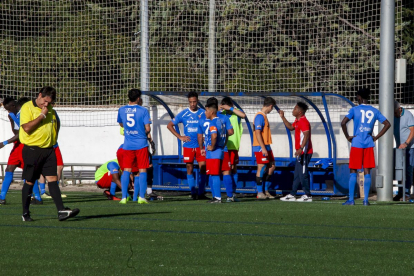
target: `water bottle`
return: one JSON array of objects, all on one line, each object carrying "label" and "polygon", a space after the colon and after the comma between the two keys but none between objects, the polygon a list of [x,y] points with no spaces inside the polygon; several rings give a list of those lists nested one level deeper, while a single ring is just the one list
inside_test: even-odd
[{"label": "water bottle", "polygon": [[327,201],[330,200],[330,197],[323,197],[322,199],[323,201]]}]

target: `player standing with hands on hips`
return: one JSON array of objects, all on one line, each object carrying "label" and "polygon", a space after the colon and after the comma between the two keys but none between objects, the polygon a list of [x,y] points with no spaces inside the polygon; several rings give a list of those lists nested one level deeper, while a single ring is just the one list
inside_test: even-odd
[{"label": "player standing with hands on hips", "polygon": [[24,104],[21,109],[20,114],[20,125],[19,136],[20,142],[25,145],[22,150],[22,154],[24,165],[22,178],[26,180],[23,186],[22,193],[23,215],[22,217],[23,221],[32,221],[29,210],[32,192],[34,183],[42,174],[48,180],[49,191],[54,201],[58,211],[58,219],[62,221],[75,216],[79,213],[79,209],[70,209],[64,207],[59,187],[57,183],[57,164],[55,152],[53,146],[56,144],[58,132],[57,114],[52,105],[56,99],[56,90],[52,87],[47,86],[41,88],[37,98]]},{"label": "player standing with hands on hips", "polygon": [[[375,108],[369,105],[368,102],[370,94],[370,90],[366,88],[358,90],[356,98],[359,105],[351,108],[346,116],[341,123],[342,129],[347,140],[352,143],[349,161],[350,174],[349,185],[349,200],[342,204],[345,205],[355,205],[354,198],[356,182],[357,182],[357,170],[364,168],[364,195],[363,206],[369,206],[368,197],[371,184],[371,179],[370,170],[376,166],[374,153],[375,141],[385,134],[392,124]],[[383,129],[376,136],[372,136],[373,128],[377,120],[384,125]],[[346,124],[353,119],[354,121],[354,136],[349,136]]]}]

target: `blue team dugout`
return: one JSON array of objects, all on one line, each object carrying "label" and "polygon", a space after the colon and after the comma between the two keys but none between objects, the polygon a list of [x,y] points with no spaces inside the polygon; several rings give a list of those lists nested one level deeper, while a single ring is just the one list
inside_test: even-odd
[{"label": "blue team dugout", "polygon": [[[272,184],[269,188],[271,192],[285,193],[291,190],[292,186],[295,161],[294,152],[294,131],[288,131],[278,113],[279,108],[285,111],[285,116],[289,122],[294,122],[292,111],[297,102],[301,101],[309,106],[306,116],[311,125],[311,137],[314,151],[310,164],[310,183],[311,193],[315,195],[346,195],[348,191],[349,170],[348,166],[350,145],[342,133],[340,123],[349,110],[354,104],[346,98],[338,94],[317,92],[307,93],[226,93],[218,93],[200,92],[198,107],[203,110],[207,100],[211,97],[216,97],[220,103],[223,97],[230,96],[234,103],[234,108],[238,108],[246,114],[246,118],[242,119],[242,134],[240,144],[239,155],[237,193],[256,193],[256,187],[255,177],[256,171],[256,160],[252,149],[254,116],[262,108],[264,98],[270,96],[276,100],[276,107],[268,116],[273,143],[271,147],[275,158],[276,169],[272,178]],[[143,92],[149,99],[147,103],[152,121],[152,136],[156,144],[157,152],[153,158],[154,174],[154,182],[153,189],[166,190],[189,191],[186,166],[183,159],[183,141],[175,137],[167,128],[168,123],[182,110],[189,108],[187,93],[181,92]],[[194,176],[196,184],[200,179],[200,171],[196,160],[194,160]],[[184,135],[184,128],[189,126],[179,124],[174,128],[180,135]],[[352,124],[348,124],[349,130],[352,134]]]}]

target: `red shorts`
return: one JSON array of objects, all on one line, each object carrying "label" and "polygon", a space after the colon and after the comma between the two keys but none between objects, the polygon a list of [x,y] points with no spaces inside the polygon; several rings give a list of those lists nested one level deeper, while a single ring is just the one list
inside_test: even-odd
[{"label": "red shorts", "polygon": [[220,159],[206,159],[206,174],[209,175],[220,175],[221,170],[221,166],[222,160]]},{"label": "red shorts", "polygon": [[22,150],[24,146],[23,144],[19,143],[14,143],[14,145],[9,157],[7,164],[8,165],[14,165],[19,167],[23,169],[24,165],[22,154]]},{"label": "red shorts", "polygon": [[112,176],[109,171],[107,173],[103,175],[101,179],[96,183],[99,188],[104,188],[102,189],[109,188],[110,188],[112,180]]},{"label": "red shorts", "polygon": [[[123,148],[119,148],[116,154],[119,165],[121,170],[123,171],[125,167],[124,168],[123,162],[124,154],[125,150]],[[131,169],[132,169],[132,172],[138,172],[139,170],[136,162],[134,162]]]},{"label": "red shorts", "polygon": [[273,162],[275,161],[272,150],[271,150],[269,151],[268,152],[268,156],[263,156],[262,152],[255,152],[255,155],[257,164],[268,164],[269,162]]},{"label": "red shorts", "polygon": [[375,162],[374,149],[373,147],[369,148],[361,148],[351,147],[349,162],[349,168],[352,169],[359,170],[357,169],[368,168],[375,168],[376,166]]},{"label": "red shorts", "polygon": [[64,166],[63,160],[59,146],[54,149],[55,151],[55,153],[57,161],[57,166]]},{"label": "red shorts", "polygon": [[136,168],[141,169],[145,169],[149,168],[149,158],[148,147],[144,147],[144,148],[137,150],[125,150],[124,149],[122,162],[125,168],[134,168],[135,163],[136,164]]},{"label": "red shorts", "polygon": [[230,171],[231,169],[230,156],[229,152],[224,152],[224,156],[222,161],[221,170],[224,171]]},{"label": "red shorts", "polygon": [[183,148],[183,159],[184,163],[194,163],[194,159],[198,160],[196,161],[199,162],[204,162],[206,161],[206,157],[201,155],[201,153],[200,148]]},{"label": "red shorts", "polygon": [[230,158],[230,161],[231,165],[235,165],[239,163],[239,157],[238,150],[228,150]]}]

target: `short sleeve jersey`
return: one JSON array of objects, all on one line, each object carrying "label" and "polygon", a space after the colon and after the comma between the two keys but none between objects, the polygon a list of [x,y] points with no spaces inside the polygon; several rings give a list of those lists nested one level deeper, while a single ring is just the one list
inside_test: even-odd
[{"label": "short sleeve jersey", "polygon": [[375,146],[372,136],[373,128],[377,120],[382,123],[387,119],[381,114],[379,110],[369,105],[361,104],[363,105],[356,106],[350,109],[346,117],[351,120],[352,118],[354,121],[354,131],[353,135],[355,136],[352,140],[352,147],[361,148],[370,148]]},{"label": "short sleeve jersey", "polygon": [[[49,148],[56,144],[57,140],[57,113],[50,104],[47,108],[48,112],[46,116],[35,130],[29,134],[25,132],[23,128],[20,128],[19,133],[19,139],[22,144],[29,146],[36,146],[42,148]],[[27,102],[21,107],[20,114],[20,125],[23,125],[41,116],[41,108],[37,107],[35,99],[31,101]]]},{"label": "short sleeve jersey", "polygon": [[[198,134],[202,134],[205,136],[207,136],[209,127],[211,122],[211,120],[207,119],[204,115],[204,118],[201,118],[199,122],[198,130]],[[216,118],[219,118],[222,123],[224,124],[225,129],[225,133],[227,136],[227,130],[233,129],[233,127],[228,117],[224,115],[220,114],[218,114]],[[207,145],[207,140],[205,137],[204,142],[204,144],[205,148],[208,144]],[[224,147],[224,152],[226,152],[228,151],[227,146],[226,144]],[[225,142],[226,138],[226,136],[224,140]]]},{"label": "short sleeve jersey", "polygon": [[124,143],[123,149],[128,150],[138,150],[144,148],[148,146],[146,133],[145,129],[145,125],[151,124],[151,120],[147,109],[141,106],[137,105],[128,105],[121,107],[118,111],[118,118],[117,122],[123,124],[124,130]]},{"label": "short sleeve jersey", "polygon": [[[410,134],[410,127],[414,127],[414,117],[412,113],[403,108],[402,111],[401,117],[398,118],[394,117],[394,135],[397,147],[402,144],[406,142]],[[410,148],[414,148],[414,141],[410,141],[412,142],[408,145]]]},{"label": "short sleeve jersey", "polygon": [[19,130],[20,126],[20,110],[16,115],[13,113],[9,113],[9,115],[12,119],[14,124],[13,129],[15,130]]},{"label": "short sleeve jersey", "polygon": [[[265,119],[263,115],[261,114],[259,114],[255,117],[254,122],[254,130],[252,131],[259,130],[260,130],[262,133],[265,127]],[[260,152],[262,151],[261,146],[253,146],[253,152]],[[270,145],[266,145],[266,143],[265,142],[265,147],[267,151],[271,150],[271,146]]]},{"label": "short sleeve jersey", "polygon": [[295,119],[294,123],[292,125],[295,129],[295,149],[297,150],[301,147],[304,137],[304,132],[309,131],[309,139],[303,149],[303,153],[306,154],[311,154],[313,153],[313,149],[311,139],[311,127],[309,122],[305,116],[303,116],[298,119]]},{"label": "short sleeve jersey", "polygon": [[182,123],[184,128],[184,135],[190,137],[190,141],[188,142],[184,142],[183,147],[188,148],[197,148],[199,147],[197,139],[198,127],[200,119],[205,118],[205,111],[202,109],[198,109],[198,110],[194,112],[187,108],[176,115],[176,117],[172,120],[173,124],[177,126],[180,123]]},{"label": "short sleeve jersey", "polygon": [[209,120],[209,124],[205,137],[205,143],[206,147],[211,146],[212,138],[212,134],[217,134],[217,140],[215,144],[215,148],[211,151],[206,151],[206,158],[209,159],[222,159],[223,157],[224,150],[226,141],[226,132],[227,132],[226,128],[226,124],[224,121],[222,116],[215,118],[211,120]]}]

